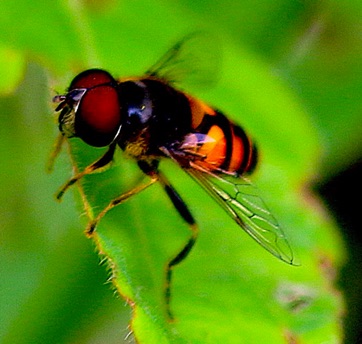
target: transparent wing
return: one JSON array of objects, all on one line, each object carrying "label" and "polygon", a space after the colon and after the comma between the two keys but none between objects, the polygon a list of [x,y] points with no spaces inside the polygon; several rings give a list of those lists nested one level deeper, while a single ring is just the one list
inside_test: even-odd
[{"label": "transparent wing", "polygon": [[186,169],[186,172],[192,176],[220,205],[234,220],[234,221],[265,249],[278,258],[287,263],[293,265],[297,265],[294,260],[293,252],[280,226],[263,201],[258,194],[258,189],[244,178],[234,178],[227,176],[222,177],[208,172],[203,172],[197,169]]},{"label": "transparent wing", "polygon": [[175,84],[180,84],[188,86],[194,86],[209,87],[214,85],[218,78],[218,73],[220,69],[221,61],[220,44],[215,37],[205,32],[196,32],[186,36],[178,42],[161,57],[145,74]]}]

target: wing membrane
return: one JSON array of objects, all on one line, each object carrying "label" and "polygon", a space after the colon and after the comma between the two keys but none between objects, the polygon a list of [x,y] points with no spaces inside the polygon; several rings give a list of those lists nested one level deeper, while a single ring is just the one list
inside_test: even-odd
[{"label": "wing membrane", "polygon": [[287,240],[280,226],[263,201],[259,196],[257,188],[244,178],[233,178],[226,176],[222,177],[195,169],[186,169],[186,172],[190,175],[210,194],[238,225],[263,247],[277,258],[291,265],[295,265],[293,253]]},{"label": "wing membrane", "polygon": [[161,79],[174,84],[181,84],[187,86],[196,86],[209,87],[214,85],[218,78],[217,76],[220,69],[221,56],[220,51],[220,45],[214,42],[218,40],[209,34],[202,32],[196,32],[188,35],[178,42],[161,57],[146,73],[147,75]]}]

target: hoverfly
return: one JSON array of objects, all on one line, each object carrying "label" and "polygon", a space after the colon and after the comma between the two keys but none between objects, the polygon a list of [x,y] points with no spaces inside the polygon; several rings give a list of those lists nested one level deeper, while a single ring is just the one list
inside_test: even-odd
[{"label": "hoverfly", "polygon": [[175,266],[185,259],[196,242],[198,234],[198,227],[193,216],[179,194],[159,168],[160,160],[168,158],[177,164],[209,193],[237,224],[270,253],[289,264],[293,264],[293,254],[283,232],[278,223],[258,195],[258,190],[243,177],[252,172],[257,162],[257,152],[254,144],[242,128],[227,118],[223,113],[188,94],[180,90],[176,85],[183,77],[197,72],[198,65],[192,61],[193,56],[190,52],[201,36],[197,34],[191,34],[176,44],[152,67],[143,76],[130,78],[116,79],[107,71],[100,69],[90,69],[82,72],[74,78],[65,94],[53,97],[53,102],[59,103],[55,111],[60,113],[58,118],[60,133],[54,158],[65,138],[77,137],[92,147],[109,147],[105,154],[74,176],[62,187],[57,195],[58,200],[69,187],[86,175],[110,165],[117,147],[124,151],[126,155],[134,159],[148,180],[114,199],[89,223],[86,231],[90,236],[102,218],[109,210],[157,182],[161,184],[177,211],[190,227],[191,235],[184,247],[167,263],[165,295],[168,315],[172,319],[172,314],[169,309],[170,299],[170,286],[172,271]]}]

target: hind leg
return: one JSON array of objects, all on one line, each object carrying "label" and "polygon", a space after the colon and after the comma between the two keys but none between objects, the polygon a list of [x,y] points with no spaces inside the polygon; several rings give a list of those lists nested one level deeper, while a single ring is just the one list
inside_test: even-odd
[{"label": "hind leg", "polygon": [[172,275],[174,267],[183,261],[187,257],[194,245],[197,239],[199,231],[198,227],[192,215],[187,206],[180,196],[163,174],[158,173],[159,180],[174,206],[181,216],[187,223],[191,231],[191,235],[187,242],[175,256],[167,263],[166,268],[166,281],[164,293],[165,294],[166,310],[168,318],[172,321],[174,318],[170,308],[171,296],[171,289]]}]

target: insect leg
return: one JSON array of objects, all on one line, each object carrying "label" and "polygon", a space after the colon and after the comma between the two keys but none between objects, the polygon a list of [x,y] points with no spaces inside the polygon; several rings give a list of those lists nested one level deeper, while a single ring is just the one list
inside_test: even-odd
[{"label": "insect leg", "polygon": [[69,187],[85,176],[103,168],[104,168],[112,162],[113,157],[116,146],[116,144],[112,144],[103,156],[102,156],[96,161],[89,165],[81,172],[77,174],[67,181],[60,189],[57,193],[56,196],[57,200],[60,200]]},{"label": "insect leg", "polygon": [[142,191],[147,188],[153,184],[158,180],[158,176],[155,174],[147,183],[139,185],[130,190],[131,191],[126,192],[112,200],[97,216],[97,217],[90,222],[89,223],[86,229],[86,235],[91,236],[99,222],[107,212],[116,206],[122,203],[132,196]]},{"label": "insect leg", "polygon": [[49,158],[47,165],[47,172],[49,173],[53,171],[54,163],[61,150],[63,144],[65,139],[65,136],[61,133],[59,133],[59,134],[54,145],[53,151],[52,152]]},{"label": "insect leg", "polygon": [[170,309],[171,289],[172,272],[174,267],[184,260],[188,255],[195,243],[197,239],[199,230],[197,225],[191,213],[182,199],[163,174],[158,173],[159,180],[163,187],[176,209],[182,217],[188,224],[191,231],[191,236],[183,248],[167,263],[166,270],[166,277],[165,294],[166,308],[167,314],[170,320],[173,320],[173,315]]}]

